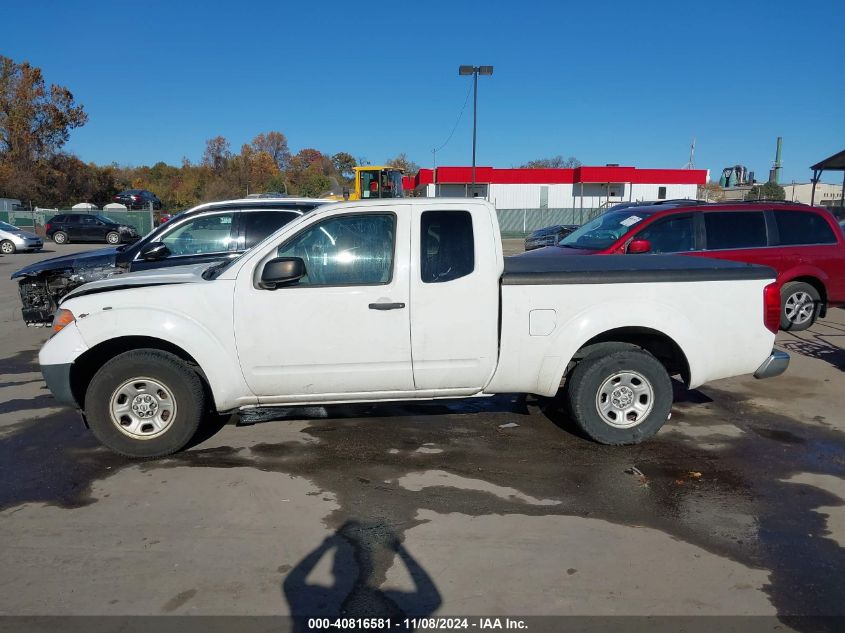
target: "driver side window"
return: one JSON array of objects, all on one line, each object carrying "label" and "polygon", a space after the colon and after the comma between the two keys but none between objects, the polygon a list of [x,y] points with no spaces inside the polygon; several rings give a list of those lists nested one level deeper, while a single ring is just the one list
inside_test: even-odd
[{"label": "driver side window", "polygon": [[218,214],[201,216],[188,220],[171,231],[160,240],[170,249],[171,256],[196,255],[210,253],[225,252],[231,249],[232,244],[231,231],[232,227],[233,213]]},{"label": "driver side window", "polygon": [[658,221],[641,231],[634,239],[648,240],[651,245],[650,253],[677,253],[695,250],[694,231],[692,216],[677,216]]},{"label": "driver side window", "polygon": [[307,228],[277,249],[277,257],[299,257],[305,262],[306,276],[299,280],[297,286],[372,285],[388,284],[391,280],[395,238],[396,215],[392,214],[339,215],[320,222]]}]

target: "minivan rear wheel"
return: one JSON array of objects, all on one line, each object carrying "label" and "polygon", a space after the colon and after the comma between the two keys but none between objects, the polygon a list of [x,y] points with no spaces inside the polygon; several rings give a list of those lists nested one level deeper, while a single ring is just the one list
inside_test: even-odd
[{"label": "minivan rear wheel", "polygon": [[805,330],[812,326],[818,316],[821,303],[821,298],[817,289],[806,282],[789,282],[784,284],[781,290],[781,330],[794,332]]},{"label": "minivan rear wheel", "polygon": [[57,244],[64,244],[68,242],[68,236],[65,232],[61,231],[57,231],[52,235],[52,240]]}]

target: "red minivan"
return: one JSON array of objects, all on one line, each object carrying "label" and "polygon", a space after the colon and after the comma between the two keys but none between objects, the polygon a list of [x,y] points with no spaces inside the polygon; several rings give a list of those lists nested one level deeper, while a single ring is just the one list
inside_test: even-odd
[{"label": "red minivan", "polygon": [[829,306],[845,304],[845,236],[833,216],[826,210],[795,203],[754,201],[680,206],[633,206],[609,211],[588,222],[553,246],[525,253],[521,257],[597,254],[675,253],[709,257],[766,265],[776,270],[781,291],[781,329],[799,331],[810,327],[817,317],[824,316]]}]

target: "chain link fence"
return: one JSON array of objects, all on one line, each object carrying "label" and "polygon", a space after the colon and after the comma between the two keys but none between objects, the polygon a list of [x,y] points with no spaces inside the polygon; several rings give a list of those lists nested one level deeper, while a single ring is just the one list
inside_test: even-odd
[{"label": "chain link fence", "polygon": [[496,209],[501,233],[506,238],[525,237],[537,229],[554,225],[580,225],[591,220],[606,209],[596,208],[552,208],[544,209],[535,208],[531,209]]},{"label": "chain link fence", "polygon": [[154,216],[152,210],[123,210],[107,209],[103,210],[89,209],[54,209],[37,207],[33,209],[15,209],[0,211],[0,220],[16,226],[20,228],[42,234],[44,225],[54,216],[60,214],[95,214],[104,216],[118,223],[133,226],[140,235],[145,235],[151,231],[154,226]]}]

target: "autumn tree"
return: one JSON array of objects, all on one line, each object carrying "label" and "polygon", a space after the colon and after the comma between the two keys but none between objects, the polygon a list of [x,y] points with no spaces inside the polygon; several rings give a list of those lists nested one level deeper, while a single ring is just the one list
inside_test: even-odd
[{"label": "autumn tree", "polygon": [[721,201],[724,197],[724,191],[718,182],[709,182],[703,185],[699,185],[697,189],[697,199],[704,200],[710,202]]},{"label": "autumn tree", "polygon": [[216,172],[221,172],[226,165],[227,162],[231,157],[230,143],[222,135],[206,140],[206,147],[202,159],[202,164]]},{"label": "autumn tree", "polygon": [[297,153],[293,158],[291,162],[291,168],[297,170],[305,170],[312,166],[319,166],[322,170],[322,164],[324,157],[320,151],[312,148],[304,148]]},{"label": "autumn tree", "polygon": [[576,158],[571,156],[565,159],[560,155],[549,158],[543,158],[530,161],[520,166],[520,168],[530,169],[549,168],[573,168],[580,167],[582,163]]},{"label": "autumn tree", "polygon": [[417,172],[420,168],[418,164],[408,158],[406,154],[403,152],[391,159],[386,160],[385,164],[389,166],[401,169],[407,174],[412,174]]},{"label": "autumn tree", "polygon": [[266,134],[260,133],[253,140],[251,144],[252,148],[255,152],[264,152],[269,154],[280,170],[287,168],[291,156],[289,151],[287,138],[283,133],[276,131],[271,131]]},{"label": "autumn tree", "polygon": [[68,140],[70,131],[85,124],[88,119],[82,105],[77,105],[72,94],[68,88],[54,84],[47,87],[40,69],[25,62],[18,64],[8,57],[0,56],[0,160],[9,161],[21,166],[39,159],[47,159],[57,153]]}]

